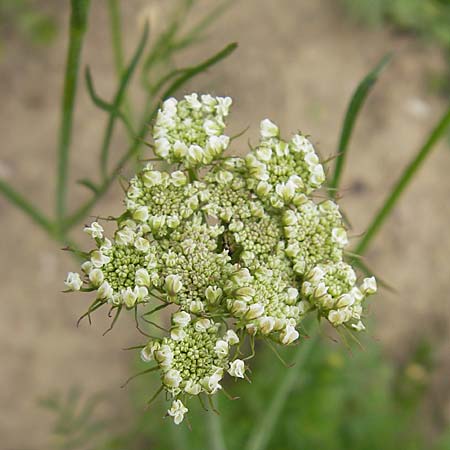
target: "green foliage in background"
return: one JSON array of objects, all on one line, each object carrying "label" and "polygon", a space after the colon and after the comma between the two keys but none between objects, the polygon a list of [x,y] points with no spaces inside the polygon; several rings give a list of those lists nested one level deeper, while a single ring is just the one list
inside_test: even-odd
[{"label": "green foliage in background", "polygon": [[449,66],[448,71],[444,74],[435,78],[434,84],[444,92],[450,93],[450,0],[343,0],[352,15],[358,19],[373,25],[377,25],[385,23],[390,23],[397,29],[401,31],[415,33],[429,42],[436,43],[444,50]]},{"label": "green foliage in background", "polygon": [[55,20],[47,14],[42,12],[28,0],[0,0],[0,33],[0,48],[5,45],[11,33],[16,33],[36,44],[47,44],[53,41],[57,33],[57,26]]},{"label": "green foliage in background", "polygon": [[[374,342],[365,342],[365,349],[356,348],[351,351],[336,343],[323,343],[308,357],[306,374],[298,364],[288,370],[296,372],[295,383],[278,421],[277,428],[266,448],[272,450],[300,450],[309,449],[332,450],[448,450],[450,442],[450,430],[431,440],[426,432],[426,425],[419,417],[433,369],[433,356],[431,343],[422,340],[417,343],[403,364],[397,365],[384,356]],[[161,420],[165,412],[163,401],[157,401],[147,411],[144,405],[150,391],[157,388],[157,381],[146,375],[127,386],[131,395],[126,420],[119,425],[112,426],[98,420],[92,406],[98,398],[74,401],[74,390],[55,408],[54,401],[47,401],[47,406],[56,411],[54,427],[55,448],[78,450],[126,450],[172,449],[176,450],[221,449],[213,439],[209,421],[219,419],[213,413],[203,411],[199,403],[190,414],[191,430],[186,427],[174,427],[170,419]],[[254,425],[267,409],[275,387],[282,382],[286,369],[281,363],[274,363],[272,353],[267,348],[253,365],[254,373],[251,384],[231,383],[224,387],[232,394],[243,398],[231,401],[223,395],[219,396],[220,420],[226,447],[230,449],[251,450],[248,440]],[[295,349],[288,349],[281,354],[286,361],[292,361]],[[145,366],[138,362],[135,368],[136,373]],[[72,410],[67,410],[67,405],[73,405]]]}]

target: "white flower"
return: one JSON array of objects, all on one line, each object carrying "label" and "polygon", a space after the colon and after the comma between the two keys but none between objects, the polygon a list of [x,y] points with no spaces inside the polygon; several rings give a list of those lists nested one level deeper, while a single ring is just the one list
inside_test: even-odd
[{"label": "white flower", "polygon": [[205,296],[209,303],[212,304],[216,304],[218,301],[222,296],[223,292],[221,288],[214,286],[208,286],[208,287],[205,291]]},{"label": "white flower", "polygon": [[287,293],[288,299],[290,305],[294,304],[297,299],[299,295],[298,289],[291,287],[287,289]]},{"label": "white flower", "polygon": [[336,326],[340,325],[345,322],[346,317],[346,313],[343,309],[341,310],[333,310],[329,312],[328,317],[329,322],[334,326]]},{"label": "white flower", "polygon": [[260,133],[262,137],[266,139],[267,138],[277,137],[279,134],[279,128],[272,122],[268,119],[267,118],[260,122]]},{"label": "white flower", "polygon": [[79,274],[74,272],[69,272],[66,279],[65,284],[68,289],[73,291],[77,291],[81,289],[83,283],[81,279]]},{"label": "white flower", "polygon": [[[176,140],[173,146],[173,155],[174,159],[179,160],[183,158],[184,158],[188,151],[188,147],[187,147],[186,143]],[[185,183],[182,184],[186,184],[186,181]],[[178,184],[173,184],[176,185]]]},{"label": "white flower", "polygon": [[89,274],[89,279],[91,282],[93,286],[98,287],[102,284],[104,279],[104,275],[100,268],[96,268],[94,269],[92,269]]},{"label": "white flower", "polygon": [[318,164],[311,170],[310,181],[311,183],[317,187],[321,185],[325,180],[325,174],[322,165]]},{"label": "white flower", "polygon": [[[229,114],[229,110],[232,103],[232,99],[229,97],[216,97],[217,103],[216,110],[218,114],[224,117],[225,117]],[[203,97],[202,95],[202,101],[203,99],[204,95]]]},{"label": "white flower", "polygon": [[178,311],[172,315],[172,320],[173,324],[180,327],[184,327],[188,325],[189,324],[191,320],[191,315],[184,311]]},{"label": "white flower", "polygon": [[170,333],[171,339],[173,339],[175,341],[179,341],[183,340],[186,336],[186,331],[181,327],[175,327],[171,329]]},{"label": "white flower", "polygon": [[243,316],[248,310],[249,309],[246,302],[241,300],[236,300],[232,303],[231,310],[232,314],[239,317],[239,316]]},{"label": "white flower", "polygon": [[151,341],[141,350],[140,355],[142,361],[147,362],[151,362],[154,358],[154,352],[160,348],[160,343],[156,341]]},{"label": "white flower", "polygon": [[171,173],[171,180],[173,185],[178,187],[183,186],[187,183],[187,178],[184,172],[180,171],[175,171]]},{"label": "white flower", "polygon": [[191,301],[189,305],[189,308],[191,312],[195,314],[199,314],[204,311],[204,306],[201,300],[197,300],[195,301]]},{"label": "white flower", "polygon": [[204,150],[198,145],[194,144],[189,147],[187,153],[187,158],[189,162],[190,163],[194,165],[201,163],[203,159],[204,154]]},{"label": "white flower", "polygon": [[108,299],[112,298],[114,293],[113,290],[110,285],[107,281],[104,281],[98,289],[98,290],[97,294],[99,299]]},{"label": "white flower", "polygon": [[203,387],[209,394],[213,394],[217,392],[222,387],[219,383],[222,377],[219,373],[216,373],[209,377],[205,377],[201,382],[201,383]]},{"label": "white flower", "polygon": [[198,99],[198,95],[197,93],[193,93],[189,95],[185,95],[185,97],[184,97],[189,105],[192,109],[197,110],[201,108],[202,106],[201,102]]},{"label": "white flower", "polygon": [[122,295],[123,301],[128,308],[131,308],[135,306],[137,300],[137,296],[135,292],[129,287],[127,289],[122,292]]},{"label": "white flower", "polygon": [[337,300],[336,307],[339,308],[344,308],[353,305],[353,304],[355,300],[353,296],[351,294],[347,293],[346,294],[342,294]]},{"label": "white flower", "polygon": [[361,322],[363,321],[358,321],[358,323],[356,324],[352,324],[352,328],[353,328],[357,331],[361,331],[365,330],[365,325]]},{"label": "white flower", "polygon": [[102,226],[97,222],[91,222],[93,223],[89,226],[91,227],[86,227],[84,228],[84,232],[85,232],[95,239],[98,238],[98,239],[102,239],[104,230]]},{"label": "white flower", "polygon": [[155,351],[154,355],[156,360],[162,368],[170,367],[172,363],[173,359],[173,354],[169,346],[167,345],[162,345],[159,349]]},{"label": "white flower", "polygon": [[94,267],[91,261],[85,261],[81,266],[82,271],[86,274],[89,275],[90,272],[93,268]]},{"label": "white flower", "polygon": [[199,332],[205,332],[210,328],[212,324],[210,320],[211,319],[203,318],[196,321],[195,320],[194,326],[195,330]]},{"label": "white flower", "polygon": [[266,147],[261,147],[256,150],[256,155],[259,160],[265,162],[269,162],[272,156],[272,150],[270,147],[264,146]]},{"label": "white flower", "polygon": [[229,347],[227,342],[224,340],[218,340],[215,345],[214,349],[218,357],[223,358],[227,357],[229,351]]},{"label": "white flower", "polygon": [[222,128],[218,122],[213,120],[208,119],[207,121],[206,119],[203,125],[204,130],[208,136],[217,136],[221,134]]},{"label": "white flower", "polygon": [[115,241],[117,244],[125,246],[133,242],[135,238],[135,234],[133,230],[127,227],[117,231],[115,235]]},{"label": "white flower", "polygon": [[181,290],[183,286],[180,277],[177,275],[175,275],[171,274],[173,275],[168,275],[165,279],[165,288],[168,294],[173,297],[174,296]]},{"label": "white flower", "polygon": [[270,184],[266,181],[260,181],[257,186],[256,189],[256,194],[260,197],[265,197],[269,194],[272,189],[272,185]]},{"label": "white flower", "polygon": [[175,116],[177,113],[177,100],[173,97],[166,99],[163,103],[162,108],[165,114],[169,116]]},{"label": "white flower", "polygon": [[298,339],[299,335],[298,331],[296,330],[294,326],[290,325],[287,325],[284,330],[280,332],[281,343],[284,345],[288,345]]},{"label": "white flower", "polygon": [[198,395],[201,391],[201,386],[199,383],[195,382],[192,380],[188,380],[185,385],[184,390],[186,392],[192,395]]},{"label": "white flower", "polygon": [[275,190],[278,195],[285,203],[289,203],[293,198],[295,194],[296,188],[296,184],[295,186],[294,182],[289,181],[285,183],[280,183],[276,185]]},{"label": "white flower", "polygon": [[177,388],[181,382],[182,378],[179,371],[175,369],[169,369],[164,375],[163,379],[163,383],[168,387],[173,388]]},{"label": "white flower", "polygon": [[250,320],[259,317],[264,314],[264,306],[258,303],[257,303],[250,305],[249,309],[246,315],[246,318]]},{"label": "white flower", "polygon": [[[164,159],[168,157],[170,150],[170,145],[169,141],[165,138],[160,138],[155,141],[155,148],[154,150],[156,155]],[[146,184],[144,180],[144,184]]]},{"label": "white flower", "polygon": [[345,247],[348,243],[347,233],[346,232],[344,228],[333,228],[332,233],[332,237],[333,241],[341,247]]},{"label": "white flower", "polygon": [[230,365],[228,372],[231,376],[240,378],[244,378],[245,369],[245,365],[243,361],[239,359],[235,359]]},{"label": "white flower", "polygon": [[224,339],[230,345],[237,345],[239,342],[239,338],[235,332],[234,330],[230,329],[226,332]]},{"label": "white flower", "polygon": [[143,268],[141,268],[136,271],[135,278],[135,283],[139,286],[150,286],[151,283],[149,274],[147,270]]},{"label": "white flower", "polygon": [[366,295],[370,295],[376,293],[377,289],[377,285],[375,277],[371,276],[373,277],[365,278],[363,281],[360,288],[362,292]]},{"label": "white flower", "polygon": [[270,333],[274,328],[275,324],[275,320],[273,317],[267,316],[263,316],[265,317],[261,317],[258,321],[258,324],[262,334],[266,335]]},{"label": "white flower", "polygon": [[184,417],[184,415],[188,412],[188,408],[185,407],[181,401],[182,400],[174,400],[171,407],[168,411],[168,413],[173,419],[175,424],[178,425],[183,421]]},{"label": "white flower", "polygon": [[146,187],[150,188],[154,186],[160,185],[162,182],[162,176],[161,172],[154,170],[147,170],[143,172],[142,177],[143,182]]},{"label": "white flower", "polygon": [[91,253],[91,261],[94,267],[99,268],[100,268],[104,265],[110,262],[110,258],[101,252],[97,250],[96,250]]},{"label": "white flower", "polygon": [[148,207],[144,206],[139,206],[133,213],[133,219],[141,222],[145,222],[148,218],[149,214]]}]

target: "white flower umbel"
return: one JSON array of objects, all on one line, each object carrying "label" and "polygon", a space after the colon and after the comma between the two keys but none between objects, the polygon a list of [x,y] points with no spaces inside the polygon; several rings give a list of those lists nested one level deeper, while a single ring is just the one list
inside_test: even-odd
[{"label": "white flower umbel", "polygon": [[[168,413],[178,425],[188,410],[183,404],[193,396],[203,394],[212,395],[222,389],[223,377],[247,378],[244,353],[250,339],[251,349],[256,339],[270,340],[285,346],[298,342],[304,316],[315,314],[335,327],[345,327],[351,332],[364,331],[365,299],[377,291],[376,278],[368,277],[359,282],[353,268],[343,260],[349,238],[338,206],[332,199],[322,199],[327,191],[317,193],[325,181],[325,170],[310,138],[300,132],[285,141],[279,127],[268,118],[260,122],[260,141],[243,156],[241,146],[231,151],[234,140],[227,135],[225,122],[232,103],[230,97],[215,97],[193,93],[178,101],[172,97],[164,101],[156,116],[150,141],[152,163],[142,167],[130,181],[125,194],[123,211],[118,213],[112,239],[108,239],[102,226],[95,221],[83,230],[92,237],[93,246],[82,263],[80,275],[70,271],[65,282],[66,290],[92,292],[93,301],[86,315],[107,304],[114,324],[121,311],[130,311],[140,324],[139,316],[162,331],[161,339],[154,338],[141,349],[141,360],[150,365],[149,372],[158,369],[164,392],[171,403]],[[171,318],[168,330],[151,316],[164,308],[164,318]]]}]

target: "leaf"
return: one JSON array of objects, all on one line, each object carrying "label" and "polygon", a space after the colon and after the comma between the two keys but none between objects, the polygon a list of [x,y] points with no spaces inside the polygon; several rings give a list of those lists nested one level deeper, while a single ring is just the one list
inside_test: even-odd
[{"label": "leaf", "polygon": [[330,195],[335,199],[342,173],[350,139],[352,134],[355,123],[361,109],[370,91],[374,85],[383,69],[391,59],[391,55],[387,53],[369,74],[360,82],[353,95],[348,106],[341,131],[337,154],[336,162],[332,180],[329,187],[332,189]]}]

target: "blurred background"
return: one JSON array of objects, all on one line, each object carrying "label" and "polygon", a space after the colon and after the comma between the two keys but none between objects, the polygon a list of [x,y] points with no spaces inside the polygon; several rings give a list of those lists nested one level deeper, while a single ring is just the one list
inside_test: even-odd
[{"label": "blurred background", "polygon": [[[259,120],[269,116],[287,136],[298,129],[309,135],[324,159],[335,155],[339,134],[348,101],[358,83],[387,51],[394,56],[380,77],[357,122],[343,176],[341,205],[352,225],[350,236],[359,237],[398,177],[448,105],[450,86],[450,3],[446,0],[236,0],[215,13],[201,35],[159,60],[152,73],[197,64],[233,41],[240,45],[234,53],[178,90],[177,95],[193,91],[230,96],[234,99],[230,125],[235,132],[252,125],[245,137],[256,140]],[[321,344],[304,366],[288,369],[298,371],[298,381],[280,417],[269,449],[450,449],[450,231],[450,138],[442,140],[415,178],[366,255],[366,262],[393,290],[382,289],[371,303],[371,322],[361,348],[348,349],[324,328]],[[73,449],[210,449],[206,414],[199,409],[191,417],[193,431],[162,421],[162,402],[145,411],[145,403],[154,391],[151,375],[121,390],[120,384],[140,367],[135,354],[120,349],[142,342],[131,320],[122,317],[110,334],[101,336],[108,324],[103,310],[95,315],[93,327],[83,322],[77,330],[75,322],[88,306],[85,296],[61,294],[66,271],[78,269],[75,260],[0,195],[0,270],[2,311],[0,315],[0,449],[8,450]],[[63,75],[68,40],[69,2],[58,0],[0,0],[0,121],[1,125],[0,176],[48,214],[52,213],[56,175],[56,153]],[[221,397],[222,424],[229,449],[241,449],[286,369],[263,350],[253,363],[252,384],[231,385],[228,390],[242,398],[233,402]],[[186,11],[178,0],[126,0],[118,2],[126,62],[130,60],[147,19],[150,25],[149,46],[153,46],[179,11],[178,29],[188,29],[215,8],[215,2],[196,0]],[[80,76],[71,157],[69,206],[72,210],[91,194],[75,181],[98,174],[97,151],[108,118],[90,100],[84,81]],[[97,91],[103,98],[112,98],[118,84],[111,42],[111,1],[92,1],[81,67],[89,65]],[[117,181],[92,211],[96,215],[111,215],[121,210],[121,189]],[[127,133],[118,126],[111,147],[111,159],[117,159],[128,145]],[[127,106],[136,115],[145,100],[138,85],[128,93]],[[88,245],[79,225],[72,234],[81,244]],[[122,172],[125,177],[132,173],[132,165]],[[290,351],[282,352],[289,362]],[[245,151],[247,138],[240,141]]]}]

